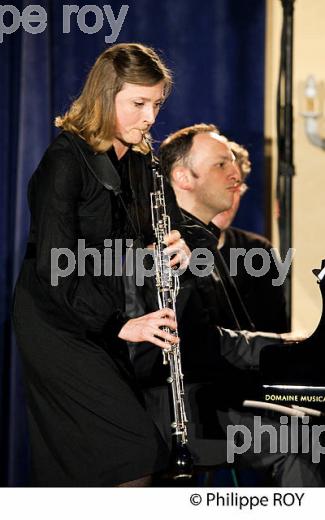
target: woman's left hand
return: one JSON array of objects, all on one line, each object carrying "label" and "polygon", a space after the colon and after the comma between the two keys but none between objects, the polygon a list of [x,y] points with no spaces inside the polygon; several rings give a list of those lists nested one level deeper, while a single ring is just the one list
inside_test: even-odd
[{"label": "woman's left hand", "polygon": [[170,261],[170,266],[172,267],[177,266],[177,268],[185,270],[188,267],[191,255],[191,252],[185,241],[181,237],[179,231],[175,230],[171,230],[171,232],[164,237],[164,241],[167,247],[164,249],[164,253],[171,257],[172,255],[173,257]]}]

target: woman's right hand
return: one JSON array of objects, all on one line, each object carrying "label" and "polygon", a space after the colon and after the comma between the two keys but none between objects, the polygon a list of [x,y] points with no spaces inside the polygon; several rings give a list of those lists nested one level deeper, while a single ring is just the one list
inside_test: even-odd
[{"label": "woman's right hand", "polygon": [[[118,335],[120,339],[136,343],[146,341],[162,348],[169,348],[168,342],[174,344],[179,342],[179,338],[163,330],[162,327],[167,327],[172,330],[176,330],[176,323],[174,311],[168,308],[156,311],[137,318],[131,319],[125,323]],[[166,339],[168,343],[164,343]]]}]

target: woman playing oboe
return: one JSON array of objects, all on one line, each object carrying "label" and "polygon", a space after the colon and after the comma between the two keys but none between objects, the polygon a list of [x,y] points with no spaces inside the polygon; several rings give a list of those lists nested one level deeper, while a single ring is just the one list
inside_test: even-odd
[{"label": "woman playing oboe", "polygon": [[[30,181],[28,195],[31,214],[31,223],[26,255],[15,291],[14,316],[15,329],[22,356],[27,393],[32,463],[31,486],[131,486],[148,485],[152,474],[165,468],[168,462],[167,450],[142,404],[141,396],[137,390],[128,359],[127,340],[134,343],[148,341],[160,347],[178,340],[161,327],[176,329],[173,310],[164,309],[130,320],[125,313],[124,279],[116,273],[105,275],[103,255],[106,244],[112,245],[114,266],[124,263],[113,247],[117,240],[122,240],[131,239],[145,246],[153,242],[150,214],[150,193],[152,189],[146,135],[149,131],[171,87],[171,75],[154,50],[139,44],[120,44],[111,47],[100,55],[90,72],[81,94],[62,117],[56,118],[56,124],[62,131],[47,150]],[[167,239],[169,254],[178,249],[188,252],[178,231],[172,231]],[[168,193],[173,223],[181,219],[173,194]],[[81,244],[84,249],[83,270],[80,262]],[[181,260],[179,254],[170,261],[175,265]]]}]

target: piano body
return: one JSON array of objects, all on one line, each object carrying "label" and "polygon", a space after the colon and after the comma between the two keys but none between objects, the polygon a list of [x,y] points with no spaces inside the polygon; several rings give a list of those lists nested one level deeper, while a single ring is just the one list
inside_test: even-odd
[{"label": "piano body", "polygon": [[260,370],[263,398],[266,403],[296,407],[301,407],[313,409],[325,412],[325,307],[324,303],[325,293],[325,261],[323,259],[321,269],[313,270],[321,289],[323,307],[320,321],[314,333],[305,340],[284,345],[271,345],[264,348],[261,353],[260,362]]}]

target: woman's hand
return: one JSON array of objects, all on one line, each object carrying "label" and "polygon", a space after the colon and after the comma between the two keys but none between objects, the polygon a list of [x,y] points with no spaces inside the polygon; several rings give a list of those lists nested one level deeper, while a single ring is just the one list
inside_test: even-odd
[{"label": "woman's hand", "polygon": [[123,340],[137,343],[140,342],[147,341],[162,348],[167,348],[170,346],[164,340],[174,344],[179,342],[179,338],[174,336],[171,334],[162,330],[162,327],[167,327],[172,330],[176,330],[175,312],[168,308],[160,310],[145,315],[138,318],[131,319],[123,326],[118,335],[119,338]]},{"label": "woman's hand", "polygon": [[177,265],[179,269],[186,269],[189,264],[191,252],[184,240],[181,237],[180,233],[176,230],[172,230],[169,234],[164,236],[164,241],[167,247],[163,250],[166,255],[174,257],[170,261],[170,266],[173,267]]}]

